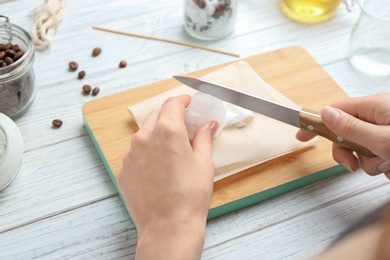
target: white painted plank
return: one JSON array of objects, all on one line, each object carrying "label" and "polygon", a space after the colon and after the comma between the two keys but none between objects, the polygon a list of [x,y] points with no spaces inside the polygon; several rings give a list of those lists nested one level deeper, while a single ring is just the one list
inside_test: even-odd
[{"label": "white painted plank", "polygon": [[[255,231],[261,227],[273,226],[278,223],[282,223],[298,216],[307,214],[316,210],[320,207],[336,204],[343,200],[353,200],[362,194],[369,193],[373,190],[378,190],[386,191],[390,186],[389,181],[383,176],[379,176],[375,178],[368,176],[362,172],[357,173],[345,173],[295,191],[285,194],[273,199],[246,208],[241,210],[209,221],[206,239],[206,247],[212,247],[216,245],[224,243],[225,240],[233,240],[237,234],[249,234]],[[357,219],[361,214],[367,212],[374,207],[380,204],[380,201],[370,200],[365,207],[353,213],[346,215],[341,212],[337,222],[341,225],[347,226]],[[386,186],[386,190],[381,188]]]},{"label": "white painted plank", "polygon": [[0,233],[0,259],[100,259],[133,259],[134,257],[136,238],[136,233],[124,207],[122,206],[117,196],[100,202],[89,204],[84,207],[66,212],[58,216],[50,217],[34,223],[11,230],[3,234]]},{"label": "white painted plank", "polygon": [[[285,257],[292,259],[304,258],[322,250],[344,229],[359,217],[388,199],[388,183],[379,184],[377,188],[367,189],[329,201],[320,196],[328,196],[322,193],[326,188],[317,186],[332,185],[332,183],[320,183],[304,189],[259,204],[213,220],[208,223],[207,234],[217,231],[214,235],[221,238],[221,242],[212,246],[207,235],[204,255],[204,259],[235,259],[239,256],[249,259],[281,259]],[[18,259],[26,259],[34,257],[44,257],[52,259],[77,258],[85,258],[112,259],[110,254],[129,256],[128,251],[134,252],[136,236],[126,213],[117,196],[103,201],[91,204],[79,209],[72,210],[61,215],[48,218],[38,222],[9,231],[0,237],[6,241],[4,245],[16,251],[7,251],[6,256],[12,256]],[[302,192],[312,199],[312,208],[304,211],[301,207]],[[13,246],[14,240],[24,234],[22,242],[33,247],[26,246],[22,251]],[[229,238],[224,234],[224,229],[236,235]],[[334,180],[335,184],[346,185],[340,180]],[[280,220],[274,217],[279,214],[285,218]],[[247,230],[244,226],[251,226],[251,230]],[[31,243],[36,238],[38,242]],[[369,200],[371,205],[366,205]],[[293,196],[292,202],[289,197]]]},{"label": "white painted plank", "polygon": [[[215,246],[206,248],[203,253],[202,259],[307,259],[318,254],[327,248],[333,240],[347,228],[349,223],[355,221],[357,215],[363,215],[369,210],[374,209],[388,200],[390,194],[389,185],[385,185],[377,189],[369,190],[351,198],[342,199],[334,203],[326,204],[322,204],[310,211],[299,214],[289,219],[270,225],[264,225],[262,221],[252,221],[251,224],[257,228],[249,233],[244,233],[236,231],[239,235]],[[261,214],[260,208],[258,213]],[[243,214],[242,210],[239,214]]]},{"label": "white painted plank", "polygon": [[21,226],[83,206],[93,202],[116,196],[117,193],[103,165],[88,136],[80,138],[74,139],[70,141],[52,145],[32,152],[25,153],[23,165],[19,173],[12,184],[0,194],[0,238],[2,232]]}]

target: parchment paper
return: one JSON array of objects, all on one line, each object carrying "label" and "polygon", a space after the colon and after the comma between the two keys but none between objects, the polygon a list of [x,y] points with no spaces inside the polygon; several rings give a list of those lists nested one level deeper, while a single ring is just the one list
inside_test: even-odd
[{"label": "parchment paper", "polygon": [[[318,140],[317,138],[305,143],[296,140],[295,135],[297,128],[256,113],[248,125],[242,128],[226,128],[213,140],[213,157],[216,169],[214,181],[217,181],[247,168],[311,145]],[[203,79],[251,94],[257,96],[293,107],[300,107],[290,100],[274,88],[269,85],[251,68],[249,64],[243,61],[239,61],[207,75],[201,78]],[[196,91],[186,86],[182,85],[178,87],[165,92],[139,103],[133,105],[128,108],[131,116],[133,115],[139,127],[150,112],[155,109],[160,108],[163,102],[170,97],[182,94],[186,94],[193,95]]]}]

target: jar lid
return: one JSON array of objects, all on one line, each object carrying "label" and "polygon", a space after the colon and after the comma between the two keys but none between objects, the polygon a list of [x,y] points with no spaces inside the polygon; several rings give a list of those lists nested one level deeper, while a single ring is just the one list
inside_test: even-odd
[{"label": "jar lid", "polygon": [[14,122],[8,117],[0,112],[0,191],[4,189],[12,182],[16,175],[19,171],[22,161],[23,151],[23,141],[22,136],[19,130]]}]

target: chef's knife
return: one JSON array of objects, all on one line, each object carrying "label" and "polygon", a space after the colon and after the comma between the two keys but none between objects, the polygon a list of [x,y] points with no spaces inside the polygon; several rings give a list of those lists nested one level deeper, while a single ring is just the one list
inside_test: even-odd
[{"label": "chef's knife", "polygon": [[175,79],[192,88],[201,92],[208,94],[232,104],[242,107],[266,116],[302,129],[304,131],[311,132],[321,136],[348,149],[370,157],[375,156],[370,150],[356,143],[346,140],[330,131],[321,120],[321,116],[318,112],[303,108],[298,109],[291,107],[258,97],[223,86],[199,79],[181,76],[174,76]]}]

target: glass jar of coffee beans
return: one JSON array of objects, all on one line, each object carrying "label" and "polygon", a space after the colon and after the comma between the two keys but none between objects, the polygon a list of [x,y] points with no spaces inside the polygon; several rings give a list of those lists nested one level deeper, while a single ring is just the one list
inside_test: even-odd
[{"label": "glass jar of coffee beans", "polygon": [[35,52],[32,40],[29,34],[22,28],[9,22],[9,20],[6,16],[0,15],[0,112],[12,118],[18,117],[26,111],[33,101],[36,93],[35,80],[35,75],[33,71],[33,67]]}]

